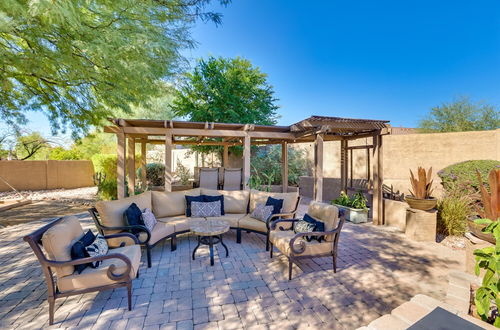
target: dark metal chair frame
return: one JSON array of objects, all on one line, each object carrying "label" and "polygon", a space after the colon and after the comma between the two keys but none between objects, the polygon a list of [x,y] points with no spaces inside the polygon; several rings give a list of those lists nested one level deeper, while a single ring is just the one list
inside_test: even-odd
[{"label": "dark metal chair frame", "polygon": [[[127,287],[128,297],[128,306],[129,312],[132,308],[132,279],[130,275],[132,267],[130,259],[125,255],[118,253],[110,253],[106,255],[94,257],[90,257],[69,261],[57,261],[48,259],[42,249],[42,238],[44,233],[49,229],[62,221],[63,218],[58,218],[23,238],[31,247],[41,265],[45,278],[48,290],[49,316],[49,325],[53,325],[54,321],[54,316],[55,300],[59,298],[82,294],[91,292],[108,290],[123,287]],[[54,267],[74,266],[91,262],[107,260],[108,259],[120,259],[125,263],[127,268],[124,273],[115,275],[116,267],[113,263],[108,267],[107,274],[108,278],[117,282],[115,283],[97,287],[61,292],[57,287],[52,269]],[[111,238],[126,237],[133,240],[136,244],[140,243],[134,235],[127,233],[118,233],[120,234],[106,235],[105,238]],[[122,242],[119,246],[125,246],[126,242]],[[137,277],[140,275],[137,272]]]},{"label": "dark metal chair frame", "polygon": [[[296,233],[289,243],[291,252],[289,257],[287,255],[289,266],[289,280],[292,280],[292,269],[293,263],[300,259],[323,257],[333,257],[333,267],[334,273],[336,273],[337,265],[337,258],[338,244],[341,230],[345,222],[345,214],[344,210],[339,210],[339,221],[337,227],[331,231]],[[327,254],[305,255],[300,255],[306,250],[306,243],[303,238],[305,236],[325,236],[327,235],[333,235],[332,246],[332,252]],[[276,230],[279,223],[291,223],[292,227],[288,229],[281,226],[277,228],[281,231],[293,230],[295,225],[300,219],[277,219],[272,222],[271,226],[271,230]],[[273,258],[273,245],[270,241],[270,258]]]}]

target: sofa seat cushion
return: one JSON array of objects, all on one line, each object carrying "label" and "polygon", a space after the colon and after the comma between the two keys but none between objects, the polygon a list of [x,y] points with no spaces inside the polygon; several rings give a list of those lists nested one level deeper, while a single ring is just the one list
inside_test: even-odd
[{"label": "sofa seat cushion", "polygon": [[[147,208],[152,208],[151,192],[149,191],[144,192],[144,193],[137,195],[118,200],[110,201],[100,201],[96,203],[96,208],[99,214],[101,223],[103,225],[109,227],[125,226],[124,212],[128,209],[131,204],[135,203],[141,211]],[[104,234],[112,234],[121,232],[123,230],[105,230]]]},{"label": "sofa seat cushion", "polygon": [[[49,259],[57,261],[72,261],[71,252],[71,248],[84,234],[83,230],[77,217],[73,216],[68,216],[63,218],[56,224],[47,230],[42,237],[42,245],[48,255]],[[69,275],[74,272],[74,266],[66,266],[62,267],[55,267],[56,276],[61,277]]]},{"label": "sofa seat cushion", "polygon": [[304,252],[300,254],[295,254],[291,252],[290,245],[290,241],[295,235],[294,231],[290,230],[281,231],[277,230],[270,231],[270,242],[281,251],[284,255],[289,256],[293,255],[296,256],[312,256],[332,253],[332,242],[327,242],[319,243],[315,240],[308,242],[303,239],[297,239],[295,242],[295,246],[300,247],[300,242],[304,242],[306,247]]},{"label": "sofa seat cushion", "polygon": [[295,210],[297,205],[297,201],[299,196],[298,192],[279,193],[277,192],[264,192],[252,189],[250,192],[250,212],[253,212],[257,204],[266,204],[269,196],[275,199],[283,199],[283,205],[281,213],[289,213]]},{"label": "sofa seat cushion", "polygon": [[188,190],[180,191],[168,192],[160,191],[152,191],[152,208],[153,212],[157,218],[172,217],[174,216],[185,215],[186,211],[186,201],[185,196],[200,196],[200,188],[196,188]]},{"label": "sofa seat cushion", "polygon": [[167,217],[159,218],[158,221],[160,222],[168,224],[174,226],[174,229],[175,233],[190,231],[190,226],[193,222],[198,221],[205,221],[205,219],[203,218],[189,217],[182,215],[180,216]]},{"label": "sofa seat cushion", "polygon": [[227,221],[232,228],[237,228],[239,220],[246,216],[246,213],[226,213],[225,215],[218,217],[208,217],[207,220],[220,220]]},{"label": "sofa seat cushion", "polygon": [[237,213],[235,214],[247,213],[247,209],[250,195],[249,191],[241,190],[234,191],[222,190],[213,190],[202,188],[201,193],[202,195],[215,196],[224,195],[224,212],[227,213]]},{"label": "sofa seat cushion", "polygon": [[246,216],[240,219],[238,223],[238,227],[240,228],[254,230],[259,232],[266,233],[267,232],[267,228],[266,223],[259,220],[253,218],[249,215],[246,215]]},{"label": "sofa seat cushion", "polygon": [[[167,236],[171,235],[171,234],[175,233],[175,228],[174,224],[170,223],[167,223],[158,221],[151,232],[151,237],[149,243],[150,244],[154,244],[156,243]],[[141,241],[146,238],[146,234],[145,233],[141,233],[139,237]]]},{"label": "sofa seat cushion", "polygon": [[[58,278],[57,285],[61,292],[91,288],[116,283],[116,281],[110,279],[107,275],[107,271],[110,265],[114,264],[116,267],[115,274],[122,274],[126,269],[126,264],[120,259],[105,259],[98,268],[93,268],[87,267],[80,275],[76,272],[70,275]],[[117,253],[122,254],[129,258],[132,266],[130,276],[132,279],[136,278],[137,272],[139,270],[141,255],[140,245],[131,245],[123,247],[109,250],[108,254],[112,254]]]}]

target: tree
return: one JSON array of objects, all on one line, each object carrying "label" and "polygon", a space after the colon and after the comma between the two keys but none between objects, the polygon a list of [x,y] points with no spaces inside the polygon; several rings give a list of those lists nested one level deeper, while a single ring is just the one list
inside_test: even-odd
[{"label": "tree", "polygon": [[[178,73],[184,59],[179,51],[194,45],[188,30],[197,18],[219,24],[221,15],[203,10],[211,0],[110,0],[42,0],[34,1],[2,0],[0,6],[0,118],[11,125],[26,123],[25,111],[42,111],[49,117],[54,133],[70,128],[75,136],[85,133],[89,126],[97,124],[114,109],[121,109],[128,114],[132,106],[145,105],[153,98],[161,95],[163,81]],[[224,5],[230,0],[217,0]]]},{"label": "tree", "polygon": [[[19,135],[16,141],[14,153],[16,158],[20,160],[26,160],[30,158],[34,158],[36,154],[40,152],[45,149],[50,149],[50,148],[49,141],[43,137],[40,133],[36,132],[26,135]],[[50,150],[45,151],[50,152]]]},{"label": "tree", "polygon": [[495,106],[478,103],[473,103],[468,97],[461,97],[450,103],[443,103],[441,106],[433,107],[427,117],[420,121],[419,128],[425,132],[454,132],[467,131],[490,130],[500,128],[500,112]]},{"label": "tree", "polygon": [[175,115],[186,118],[191,121],[259,124],[266,125],[271,125],[276,123],[277,116],[276,111],[278,107],[275,102],[273,87],[267,82],[267,75],[261,72],[259,68],[253,67],[250,61],[239,57],[232,59],[210,57],[206,60],[200,59],[192,73],[187,73],[185,79],[177,90],[172,108]]}]

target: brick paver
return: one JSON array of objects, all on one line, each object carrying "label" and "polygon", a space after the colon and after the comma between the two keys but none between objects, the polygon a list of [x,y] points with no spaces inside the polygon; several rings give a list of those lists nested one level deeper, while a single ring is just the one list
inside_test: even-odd
[{"label": "brick paver", "polygon": [[[127,311],[126,290],[120,289],[60,299],[56,301],[55,328],[130,329],[273,329],[319,327],[338,329],[352,329],[366,324],[420,293],[443,300],[446,294],[448,270],[464,268],[464,252],[453,250],[435,243],[418,243],[407,240],[404,235],[387,228],[368,225],[354,225],[347,223],[341,235],[337,273],[333,274],[331,257],[304,261],[298,266],[294,266],[292,282],[287,280],[287,260],[277,252],[272,260],[265,250],[264,236],[243,233],[243,244],[236,244],[234,231],[224,235],[230,252],[229,258],[216,256],[216,264],[211,268],[207,247],[200,248],[195,261],[191,261],[190,254],[196,243],[194,238],[186,235],[179,238],[177,251],[171,253],[169,242],[153,249],[153,268],[146,268],[144,252],[139,278],[133,282],[133,311]],[[48,305],[46,301],[46,287],[41,269],[28,245],[22,240],[22,236],[47,223],[41,221],[0,229],[0,328],[19,328],[34,329],[48,326]],[[87,229],[93,226],[87,214],[81,214],[81,222]]]}]

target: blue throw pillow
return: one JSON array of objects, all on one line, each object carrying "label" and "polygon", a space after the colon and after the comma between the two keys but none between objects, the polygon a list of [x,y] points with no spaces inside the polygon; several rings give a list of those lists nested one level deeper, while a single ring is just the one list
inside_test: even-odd
[{"label": "blue throw pillow", "polygon": [[[73,260],[85,258],[89,256],[85,248],[93,243],[95,239],[95,236],[90,229],[88,232],[83,235],[77,242],[75,242],[71,248],[71,259]],[[80,274],[87,266],[91,266],[89,262],[88,264],[80,264],[74,266],[75,270]]]},{"label": "blue throw pillow", "polygon": [[[315,226],[313,231],[316,232],[323,232],[325,231],[325,227],[323,222],[317,220],[310,216],[306,213],[303,218],[303,220]],[[314,239],[315,239],[319,242],[320,242],[325,239],[324,236],[315,236],[311,238]]]},{"label": "blue throw pillow", "polygon": [[187,217],[191,217],[191,202],[195,201],[198,202],[204,202],[203,195],[195,196],[191,196],[187,195],[185,196],[186,202],[186,215]]},{"label": "blue throw pillow", "polygon": [[221,206],[221,210],[220,214],[223,215],[225,215],[224,208],[224,196],[222,195],[216,196],[202,195],[203,197],[203,202],[209,202],[220,201]]},{"label": "blue throw pillow", "polygon": [[[135,225],[143,225],[144,227],[144,222],[142,219],[142,212],[139,208],[135,203],[132,203],[126,210],[124,213],[125,223],[126,224],[130,226]],[[132,229],[132,233],[135,234],[142,232],[138,229]]]},{"label": "blue throw pillow", "polygon": [[266,206],[271,205],[274,207],[272,215],[273,214],[277,214],[281,212],[283,205],[284,200],[282,199],[277,199],[270,197],[269,196],[265,204]]}]

